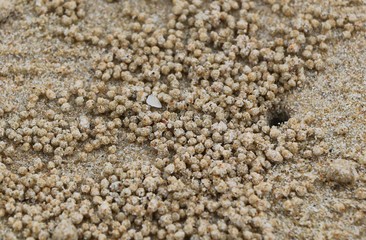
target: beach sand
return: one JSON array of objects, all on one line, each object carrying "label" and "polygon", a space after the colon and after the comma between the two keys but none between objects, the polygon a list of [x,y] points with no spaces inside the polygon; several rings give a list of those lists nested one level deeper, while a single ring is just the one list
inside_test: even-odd
[{"label": "beach sand", "polygon": [[[269,0],[263,1],[139,0],[135,1],[73,0],[0,0],[0,239],[366,239],[366,1],[303,1]],[[145,101],[149,95],[160,100],[161,108],[157,108]]]}]

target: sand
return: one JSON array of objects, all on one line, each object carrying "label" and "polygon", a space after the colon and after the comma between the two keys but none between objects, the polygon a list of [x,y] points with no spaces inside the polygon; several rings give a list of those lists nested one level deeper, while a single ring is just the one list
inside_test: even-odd
[{"label": "sand", "polygon": [[[0,142],[6,143],[7,150],[0,150],[0,239],[216,239],[366,239],[366,38],[365,25],[366,1],[277,1],[281,5],[288,5],[295,14],[277,11],[267,3],[276,1],[257,1],[253,11],[258,13],[259,38],[264,41],[274,40],[270,33],[272,26],[294,23],[296,14],[302,12],[309,6],[321,6],[342,16],[356,16],[355,30],[348,34],[347,28],[335,29],[327,43],[328,51],[318,51],[324,61],[324,70],[305,70],[304,78],[283,93],[276,93],[276,101],[271,102],[288,115],[278,130],[287,137],[291,128],[298,135],[305,130],[306,140],[292,140],[299,143],[299,151],[287,160],[282,152],[281,160],[264,153],[258,143],[258,149],[249,149],[267,160],[257,172],[251,164],[246,164],[254,170],[241,175],[232,172],[241,171],[235,162],[239,158],[233,149],[232,158],[226,158],[224,153],[207,168],[201,167],[201,174],[215,175],[215,166],[220,166],[217,175],[207,187],[190,160],[184,160],[188,167],[180,169],[181,163],[171,150],[165,155],[161,137],[149,137],[131,140],[131,127],[117,121],[107,113],[98,113],[88,110],[87,104],[76,106],[76,95],[69,94],[85,88],[87,92],[101,82],[106,82],[106,89],[123,86],[129,81],[103,80],[100,64],[102,56],[108,56],[112,48],[107,42],[110,34],[126,30],[135,22],[140,12],[153,19],[152,25],[162,28],[168,25],[169,17],[178,1],[106,1],[101,0],[83,1],[63,13],[79,17],[71,20],[56,14],[57,10],[41,8],[51,1],[0,0]],[[98,138],[98,128],[85,130],[89,140],[66,141],[72,152],[59,154],[54,148],[51,153],[39,152],[34,144],[27,150],[22,150],[23,143],[9,136],[20,127],[15,124],[30,108],[34,110],[32,119],[46,119],[51,108],[65,121],[55,128],[70,129],[76,125],[83,134],[80,117],[87,116],[92,128],[98,125],[98,118],[115,125],[99,132],[108,137],[108,144],[87,151],[87,142]],[[128,89],[143,87],[145,92],[155,92],[165,108],[158,110],[144,103],[148,93],[134,100],[141,103],[140,112],[163,112],[170,109],[159,84],[167,83],[167,77],[163,76],[150,83],[129,82]],[[186,71],[179,87],[186,97],[195,89]],[[220,180],[241,190],[237,198],[220,190]],[[304,121],[298,130],[286,121],[288,117]],[[74,213],[81,213],[84,199],[92,205],[82,218]],[[263,133],[264,147],[273,147],[277,140],[268,144],[270,133]],[[52,178],[56,179],[54,185],[43,188],[37,179],[52,182]],[[89,33],[100,40],[82,39],[77,33]],[[20,179],[30,176],[38,183],[29,186]],[[58,96],[53,101],[44,90],[51,89]],[[142,182],[150,176],[160,179],[142,186]],[[149,212],[154,205],[159,200],[161,211]],[[209,201],[222,205],[211,211]],[[71,110],[64,110],[63,100],[71,104]],[[41,96],[32,106],[32,94]],[[126,183],[124,189],[115,189],[119,182]],[[145,115],[136,113],[137,118],[130,121],[140,121]],[[17,196],[16,190],[24,191],[25,198]],[[226,173],[219,172],[226,163],[229,167]],[[155,184],[162,187],[153,191],[147,190]],[[96,187],[96,192],[85,190],[85,186]],[[245,128],[256,129],[255,120]],[[180,117],[186,112],[172,108]],[[179,125],[171,115],[166,120]],[[82,82],[83,88],[74,87],[77,81]],[[135,181],[138,187],[128,194]],[[198,92],[206,88],[197,84]],[[210,46],[218,52],[221,46]],[[191,142],[187,141],[182,146],[188,147]],[[202,9],[210,4],[205,0]],[[195,189],[196,179],[201,185]],[[274,109],[272,114],[278,114],[279,109]],[[184,70],[190,66],[182,64]],[[58,206],[61,210],[52,212]],[[130,10],[125,6],[130,2]],[[143,230],[147,226],[153,230]]]}]

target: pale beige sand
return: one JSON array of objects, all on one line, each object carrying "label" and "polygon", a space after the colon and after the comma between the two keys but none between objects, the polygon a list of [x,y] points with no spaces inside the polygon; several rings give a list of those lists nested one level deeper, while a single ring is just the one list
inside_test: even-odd
[{"label": "pale beige sand", "polygon": [[[262,40],[273,40],[269,33],[272,27],[292,22],[298,12],[303,12],[309,6],[319,6],[335,11],[341,16],[351,16],[356,18],[352,33],[343,28],[334,30],[331,41],[327,42],[328,52],[321,52],[325,67],[324,71],[306,70],[304,80],[291,90],[279,95],[283,106],[292,118],[304,120],[303,125],[284,123],[279,134],[288,138],[293,132],[298,135],[293,142],[299,142],[299,152],[289,159],[277,161],[277,155],[263,157],[263,169],[257,171],[245,160],[246,174],[236,176],[233,172],[245,171],[234,164],[238,156],[224,160],[224,154],[209,168],[202,170],[202,175],[220,175],[227,184],[240,185],[237,199],[228,193],[226,201],[221,189],[220,177],[214,178],[212,185],[205,185],[204,181],[197,187],[199,173],[193,174],[178,162],[173,169],[171,163],[176,159],[166,158],[171,162],[158,161],[163,151],[148,140],[140,144],[135,141],[129,142],[131,136],[129,127],[117,126],[101,132],[111,138],[109,145],[87,152],[85,142],[69,143],[74,148],[69,156],[59,157],[54,148],[51,154],[34,151],[38,147],[34,145],[22,152],[22,144],[11,138],[12,130],[21,128],[16,124],[31,103],[32,95],[50,88],[56,93],[56,100],[51,100],[44,94],[32,109],[35,120],[46,119],[50,108],[62,116],[65,126],[80,126],[80,116],[87,115],[94,128],[99,116],[105,121],[114,120],[107,115],[90,113],[85,105],[77,106],[74,96],[70,97],[71,110],[63,112],[61,98],[69,99],[70,92],[76,92],[75,83],[79,80],[84,83],[85,89],[101,81],[97,75],[100,56],[112,50],[106,43],[107,35],[127,27],[138,18],[125,15],[143,13],[153,19],[153,25],[166,28],[173,5],[179,1],[131,1],[130,9],[126,8],[122,0],[109,3],[103,0],[84,1],[79,10],[85,10],[85,16],[75,21],[72,27],[60,24],[62,17],[56,15],[54,9],[39,15],[46,1],[0,0],[0,142],[5,142],[7,148],[0,151],[0,239],[116,239],[120,238],[151,239],[157,238],[164,239],[290,239],[366,239],[366,44],[365,23],[366,1],[256,1],[255,9],[261,26],[258,35]],[[119,181],[138,186],[140,190],[129,193],[109,183]],[[274,2],[291,7],[288,19],[284,16],[289,12],[273,11],[265,2]],[[83,32],[103,40],[96,44],[92,40],[75,42]],[[257,147],[274,147],[267,132]],[[79,221],[84,199],[90,202],[90,208]],[[140,183],[152,176],[163,179],[158,183]],[[189,81],[181,81],[182,90],[193,91]],[[160,85],[147,83],[144,92],[152,86],[159,92]],[[125,86],[126,82],[117,81],[105,85]],[[20,200],[19,193],[25,189],[26,200]],[[159,190],[149,191],[149,185],[159,185]],[[84,131],[96,138],[96,129]],[[151,109],[141,103],[142,114]],[[42,181],[54,181],[49,189]],[[29,187],[24,181],[36,181]],[[221,207],[211,211],[218,201]],[[75,188],[69,186],[70,182],[77,183]],[[197,210],[191,219],[186,216]],[[248,173],[248,166],[253,168],[252,174]],[[147,210],[141,210],[138,200]],[[140,226],[150,226],[149,232]],[[299,140],[304,132],[307,139]],[[238,124],[237,129],[249,127]],[[95,193],[86,189],[96,187]],[[160,202],[155,207],[155,196]],[[194,191],[196,195],[186,199]]]},{"label": "pale beige sand", "polygon": [[[366,207],[364,199],[365,195],[366,137],[366,71],[365,67],[366,57],[366,41],[365,34],[361,33],[350,40],[335,43],[330,49],[327,69],[322,74],[308,75],[307,81],[301,89],[296,90],[287,96],[285,102],[298,118],[305,118],[310,115],[314,118],[313,126],[322,128],[325,132],[324,140],[329,149],[329,154],[318,161],[291,163],[278,167],[271,173],[269,178],[281,177],[278,186],[301,185],[307,181],[315,183],[313,193],[306,198],[290,213],[283,210],[283,202],[278,202],[275,206],[275,215],[278,220],[281,239],[290,236],[297,238],[309,238],[316,237],[320,239],[324,232],[327,239],[356,239],[365,237],[365,213]],[[334,174],[328,166],[338,159],[344,159],[348,160],[342,168],[346,168],[350,163],[358,170],[360,181],[352,186],[338,186],[333,182],[323,183],[320,177],[328,172]],[[335,175],[336,180],[342,176]]]}]

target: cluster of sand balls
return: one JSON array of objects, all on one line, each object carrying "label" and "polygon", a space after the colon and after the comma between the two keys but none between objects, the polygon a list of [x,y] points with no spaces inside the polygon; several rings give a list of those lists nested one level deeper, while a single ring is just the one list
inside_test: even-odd
[{"label": "cluster of sand balls", "polygon": [[[187,239],[275,239],[272,225],[265,212],[272,206],[266,197],[274,193],[271,182],[266,182],[265,174],[274,165],[297,158],[312,159],[327,153],[323,130],[311,128],[312,116],[302,120],[293,118],[285,119],[282,125],[271,124],[271,119],[281,107],[281,94],[305,82],[305,71],[321,71],[325,66],[322,55],[337,31],[348,37],[361,26],[356,16],[341,16],[313,7],[295,17],[291,6],[274,1],[266,1],[274,12],[282,12],[284,17],[293,18],[292,24],[278,24],[265,29],[254,2],[242,1],[213,1],[209,3],[198,0],[186,1],[176,0],[165,25],[161,27],[145,14],[124,3],[125,14],[135,20],[125,29],[108,34],[99,29],[57,31],[70,40],[103,47],[106,53],[98,57],[94,66],[95,78],[91,85],[79,80],[67,91],[57,92],[42,86],[32,91],[25,111],[15,112],[9,107],[0,108],[0,132],[0,216],[7,218],[7,223],[13,231],[6,234],[5,239],[16,239],[16,235],[28,239]],[[75,164],[86,161],[96,149],[106,152],[103,169],[98,179],[84,178],[76,173],[71,177],[60,174],[63,161],[75,156]],[[70,25],[84,16],[83,1],[55,1],[36,1],[36,11],[42,14],[55,13],[62,18],[62,25]],[[119,142],[127,140],[132,143],[145,144],[156,150],[156,159],[152,161],[121,162],[116,153]],[[9,169],[19,155],[18,151],[39,155],[29,160],[29,165],[20,167],[14,172]],[[146,98],[152,94],[160,100],[163,109],[153,108],[146,103]],[[45,109],[41,116],[36,110],[38,105],[45,101],[54,104],[55,108]],[[293,189],[299,198],[305,196],[308,190],[303,186]],[[260,38],[261,30],[270,31],[271,39]],[[342,169],[333,168],[334,175],[339,174]],[[355,177],[349,177],[344,183],[355,181]],[[41,159],[45,154],[50,161]]]},{"label": "cluster of sand balls", "polygon": [[66,26],[70,26],[71,24],[75,23],[80,19],[84,18],[85,14],[84,6],[85,4],[85,0],[35,0],[34,0],[35,10],[39,15],[43,15],[49,13],[54,13],[61,18],[61,23]]}]

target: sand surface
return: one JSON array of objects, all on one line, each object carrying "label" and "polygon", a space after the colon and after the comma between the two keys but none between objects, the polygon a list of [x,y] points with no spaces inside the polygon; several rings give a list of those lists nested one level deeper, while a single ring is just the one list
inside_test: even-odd
[{"label": "sand surface", "polygon": [[[135,1],[71,0],[50,1],[0,0],[0,239],[366,239],[366,1],[302,1],[197,1],[139,0]],[[310,18],[319,22],[320,27],[297,30],[297,25]],[[150,93],[160,99],[163,108],[155,108],[145,102]],[[274,54],[284,55],[277,60],[265,54],[268,49]],[[207,42],[203,32],[210,28]],[[311,47],[310,57],[303,52]]]}]

